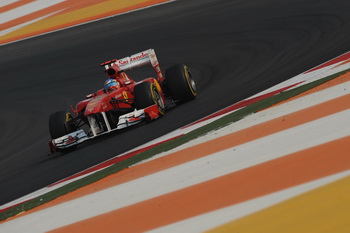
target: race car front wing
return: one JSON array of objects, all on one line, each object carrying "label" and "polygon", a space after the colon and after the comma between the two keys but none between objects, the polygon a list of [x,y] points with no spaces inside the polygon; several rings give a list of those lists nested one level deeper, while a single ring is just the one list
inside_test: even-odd
[{"label": "race car front wing", "polygon": [[93,117],[88,118],[90,126],[90,131],[91,132],[87,133],[82,129],[76,131],[55,139],[49,140],[49,146],[50,154],[67,149],[82,143],[86,141],[105,134],[128,127],[139,123],[145,120],[152,120],[157,118],[161,115],[156,104],[144,109],[134,111],[120,116],[117,127],[113,128],[111,127],[105,112],[101,113],[105,122],[107,130],[101,130],[101,128],[96,127],[96,123]]}]

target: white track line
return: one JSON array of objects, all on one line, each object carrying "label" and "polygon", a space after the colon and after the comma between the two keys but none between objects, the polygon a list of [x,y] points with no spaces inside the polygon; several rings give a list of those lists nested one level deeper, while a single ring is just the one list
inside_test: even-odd
[{"label": "white track line", "polygon": [[[51,230],[127,206],[178,190],[237,171],[246,168],[299,151],[350,135],[350,127],[344,127],[350,117],[350,110],[346,110],[278,133],[229,149],[156,173],[113,187],[40,211],[3,223],[1,227],[7,232],[41,232]],[[273,147],[270,145],[279,145]]]},{"label": "white track line", "polygon": [[[350,93],[350,82],[346,82],[326,89],[288,102],[265,110],[246,117],[241,120],[221,129],[209,133],[171,150],[166,152],[161,153],[147,160],[142,161],[141,163],[155,159],[169,154],[204,142],[222,136],[263,123],[294,112],[319,104]],[[25,201],[39,196],[43,194],[54,190],[64,185],[89,175],[88,174],[65,182],[53,187],[46,187],[23,197],[0,206],[0,210],[1,210]],[[159,142],[159,138],[144,145],[138,148],[142,148],[148,145],[152,145],[154,143]],[[190,128],[192,129],[187,128],[188,131],[194,130],[195,125]],[[175,131],[170,134],[169,138],[173,137]],[[161,137],[164,139],[167,135]]]},{"label": "white track line", "polygon": [[300,185],[257,198],[224,208],[181,221],[149,231],[147,233],[164,233],[162,232],[171,233],[185,232],[198,233],[203,232],[222,225],[269,207],[287,200],[296,196],[333,182],[345,177],[350,176],[350,170],[339,173],[316,180]]},{"label": "white track line", "polygon": [[0,14],[0,22],[2,23],[6,23],[19,18],[36,12],[42,10],[60,3],[64,2],[65,0],[37,0],[29,3],[13,9]]},{"label": "white track line", "polygon": [[20,1],[18,0],[1,0],[0,3],[0,7],[3,7],[14,3]]},{"label": "white track line", "polygon": [[[207,133],[207,134],[186,143],[169,151],[161,153],[160,154],[149,159],[150,160],[193,146],[204,142],[210,140],[235,132],[275,119],[298,111],[303,110],[308,108],[331,100],[345,95],[350,94],[350,81],[333,86],[315,93],[310,94],[267,109],[264,110],[245,117],[237,122],[234,122],[220,129]],[[194,129],[192,128],[190,131]]]},{"label": "white track line", "polygon": [[30,21],[28,21],[22,24],[17,25],[13,27],[0,31],[0,36],[2,36],[17,30],[31,24],[39,21],[46,18],[56,14],[60,12],[65,9],[62,9],[62,10],[54,12],[44,16],[38,18]]},{"label": "white track line", "polygon": [[[170,1],[160,3],[153,5],[141,8],[134,10],[129,11],[122,13],[109,16],[86,22],[78,24],[68,27],[51,31],[33,36],[32,36],[14,41],[2,44],[0,44],[0,47],[6,45],[18,42],[29,39],[49,34],[56,32],[61,31],[72,28],[87,24],[103,20],[111,18],[116,17],[127,14],[139,11],[144,10],[162,5],[168,4],[174,2],[178,0],[168,0]],[[1,23],[1,19],[0,21]]]}]

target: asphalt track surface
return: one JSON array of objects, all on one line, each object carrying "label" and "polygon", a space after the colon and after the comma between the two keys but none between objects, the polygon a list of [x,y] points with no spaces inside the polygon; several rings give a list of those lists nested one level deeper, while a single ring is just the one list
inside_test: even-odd
[{"label": "asphalt track surface", "polygon": [[[212,0],[190,1],[181,0],[172,3],[107,19],[7,45],[0,46],[0,102],[1,106],[0,117],[0,205],[8,202],[147,142],[257,93],[350,50],[350,2],[346,0],[250,0]],[[197,99],[168,111],[166,115],[157,121],[121,131],[82,145],[75,152],[47,156],[48,150],[47,143],[49,139],[48,120],[50,114],[59,110],[69,110],[69,104],[74,105],[87,94],[101,88],[105,79],[99,64],[107,60],[125,57],[149,48],[154,48],[163,69],[178,63],[186,63],[190,68],[196,81],[199,94]],[[132,76],[137,80],[147,77],[149,71],[135,69]]]}]

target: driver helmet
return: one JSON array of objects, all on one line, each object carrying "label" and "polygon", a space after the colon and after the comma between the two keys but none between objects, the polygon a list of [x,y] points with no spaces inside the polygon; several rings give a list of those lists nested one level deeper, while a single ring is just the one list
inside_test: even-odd
[{"label": "driver helmet", "polygon": [[107,92],[110,92],[115,90],[119,88],[120,86],[119,82],[118,82],[114,79],[107,79],[105,82],[104,86],[104,90]]}]

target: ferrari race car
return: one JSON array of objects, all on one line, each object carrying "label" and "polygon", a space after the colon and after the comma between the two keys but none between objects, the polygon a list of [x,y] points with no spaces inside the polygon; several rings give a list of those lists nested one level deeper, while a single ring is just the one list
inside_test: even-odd
[{"label": "ferrari race car", "polygon": [[[98,90],[94,93],[87,95],[85,99],[77,103],[75,108],[71,106],[72,113],[64,111],[59,111],[52,114],[49,119],[49,128],[51,139],[49,143],[50,154],[58,151],[63,152],[67,150],[73,149],[79,144],[85,141],[113,131],[125,128],[139,123],[144,121],[148,122],[157,119],[165,113],[165,110],[178,104],[192,100],[196,98],[197,94],[195,83],[187,66],[182,64],[173,66],[167,69],[164,77],[155,53],[154,49],[150,49],[125,58],[111,60],[101,64],[109,78],[110,82],[119,84],[112,86],[115,88],[109,89],[104,88]],[[125,71],[140,67],[149,64],[152,66],[156,74],[156,78],[150,77],[136,83]]]}]

